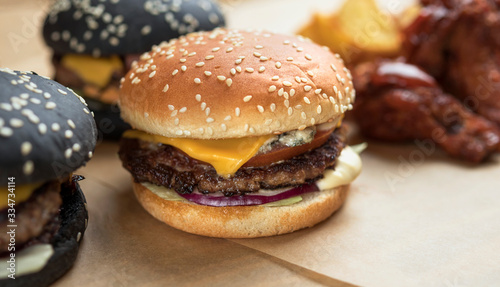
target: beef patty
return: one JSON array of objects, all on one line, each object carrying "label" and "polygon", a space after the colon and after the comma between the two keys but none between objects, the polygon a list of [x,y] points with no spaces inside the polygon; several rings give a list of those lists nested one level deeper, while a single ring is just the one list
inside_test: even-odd
[{"label": "beef patty", "polygon": [[125,168],[131,173],[136,182],[148,182],[175,190],[180,193],[190,193],[196,190],[203,193],[221,192],[226,196],[241,195],[263,189],[271,189],[291,186],[295,186],[314,181],[322,177],[325,169],[334,168],[336,160],[344,146],[345,130],[341,128],[333,132],[325,144],[315,149],[287,160],[260,167],[242,167],[235,174],[228,178],[218,175],[211,165],[194,159],[172,146],[159,143],[153,143],[131,138],[121,138],[119,155]]},{"label": "beef patty", "polygon": [[[60,194],[61,184],[58,180],[45,183],[31,194],[27,201],[16,204],[15,223],[16,227],[15,238],[16,250],[30,240],[42,234],[47,228],[52,229],[56,215],[58,214],[62,201]],[[7,251],[10,238],[8,223],[8,206],[0,211],[0,253]]]}]

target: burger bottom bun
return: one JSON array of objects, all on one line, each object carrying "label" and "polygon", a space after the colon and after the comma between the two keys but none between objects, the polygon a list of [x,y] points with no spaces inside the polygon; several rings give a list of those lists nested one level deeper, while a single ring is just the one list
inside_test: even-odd
[{"label": "burger bottom bun", "polygon": [[327,218],[340,208],[347,196],[349,185],[341,186],[333,189],[310,193],[302,195],[303,201],[287,206],[274,207],[254,206],[213,207],[184,202],[164,200],[139,183],[133,182],[133,188],[137,199],[148,212],[157,219],[173,227],[190,233],[212,237],[229,238],[250,238],[270,236],[289,233],[307,227],[311,227]]},{"label": "burger bottom bun", "polygon": [[54,251],[53,255],[49,259],[46,265],[39,272],[18,276],[16,276],[15,280],[8,278],[0,280],[0,286],[48,286],[66,273],[72,266],[77,257],[80,241],[83,236],[86,229],[86,222],[88,219],[88,213],[85,206],[86,201],[78,183],[74,181],[70,184],[64,184],[61,188],[61,195],[63,202],[59,216],[60,224],[60,228],[54,236],[51,241]]}]

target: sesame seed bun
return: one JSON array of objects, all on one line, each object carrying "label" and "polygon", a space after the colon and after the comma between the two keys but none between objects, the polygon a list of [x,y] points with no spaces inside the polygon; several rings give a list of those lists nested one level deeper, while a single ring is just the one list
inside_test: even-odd
[{"label": "sesame seed bun", "polygon": [[96,57],[117,54],[129,54],[142,53],[150,49],[152,45],[191,32],[201,30],[210,30],[224,25],[224,18],[218,6],[212,0],[173,1],[172,3],[147,0],[111,0],[105,1],[92,0],[88,1],[55,1],[48,14],[43,27],[43,34],[45,41],[56,53],[63,54],[68,53],[91,54]]},{"label": "sesame seed bun", "polygon": [[15,71],[5,68],[0,68],[0,133],[0,144],[1,148],[0,163],[0,182],[1,186],[7,186],[8,177],[15,177],[16,184],[38,183],[64,177],[86,163],[91,157],[96,144],[97,132],[95,121],[84,100],[71,90],[50,79],[28,72]]},{"label": "sesame seed bun", "polygon": [[292,130],[300,129],[334,120],[350,109],[355,96],[350,74],[340,57],[302,37],[274,34],[269,32],[217,29],[211,32],[193,33],[155,47],[148,53],[142,55],[140,61],[131,69],[123,80],[120,95],[120,106],[123,119],[137,129],[168,137],[187,137],[203,139],[230,138],[283,133]]},{"label": "sesame seed bun", "polygon": [[341,207],[347,196],[349,185],[340,186],[331,190],[304,194],[301,202],[292,205],[276,207],[250,206],[215,207],[198,205],[194,203],[164,200],[139,183],[133,182],[133,191],[141,205],[155,218],[173,227],[187,232],[211,237],[234,238],[249,238],[270,236],[288,233],[314,225],[324,220]]}]

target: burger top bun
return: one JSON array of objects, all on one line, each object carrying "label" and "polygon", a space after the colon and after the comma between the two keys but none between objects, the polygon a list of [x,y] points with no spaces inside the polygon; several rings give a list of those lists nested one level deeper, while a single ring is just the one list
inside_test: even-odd
[{"label": "burger top bun", "polygon": [[114,54],[134,54],[141,53],[150,49],[152,45],[157,44],[166,39],[175,38],[190,32],[202,30],[210,30],[225,24],[223,16],[217,5],[211,0],[179,0],[175,1],[145,0],[90,0],[86,1],[76,0],[57,0],[51,8],[44,23],[43,34],[46,43],[58,53],[67,53],[90,54],[96,57]]},{"label": "burger top bun", "polygon": [[351,108],[355,96],[350,73],[345,67],[340,57],[302,37],[282,35],[263,31],[217,29],[211,32],[193,33],[154,47],[151,52],[143,54],[140,61],[134,65],[122,81],[120,104],[123,119],[135,128],[154,134],[170,137],[183,137],[207,139],[233,138],[281,133],[292,130],[301,129],[335,119]]},{"label": "burger top bun", "polygon": [[83,98],[77,95],[71,90],[50,79],[28,72],[20,72],[0,67],[0,184],[6,186],[9,177],[15,177],[15,182],[19,184],[37,183],[63,177],[68,175],[89,160],[95,148],[97,133],[95,121]]}]

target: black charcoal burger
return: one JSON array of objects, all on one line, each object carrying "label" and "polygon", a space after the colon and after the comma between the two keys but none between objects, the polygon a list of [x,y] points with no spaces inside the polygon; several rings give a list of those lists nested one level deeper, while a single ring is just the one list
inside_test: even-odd
[{"label": "black charcoal burger", "polygon": [[258,31],[245,31],[217,29],[211,32],[193,33],[154,48],[150,53],[145,54],[126,76],[120,94],[121,117],[135,128],[124,133],[119,153],[124,166],[132,174],[134,192],[145,209],[158,219],[181,230],[207,236],[244,238],[277,235],[312,226],[325,219],[341,206],[346,198],[350,184],[361,171],[360,157],[345,143],[345,130],[342,125],[343,114],[353,107],[354,93],[350,75],[339,56],[303,38]]},{"label": "black charcoal burger", "polygon": [[0,286],[46,286],[64,274],[72,265],[77,255],[79,244],[87,225],[87,213],[84,196],[77,182],[80,177],[71,173],[84,164],[92,157],[97,137],[97,129],[91,112],[83,99],[71,90],[56,82],[29,72],[20,72],[0,67],[0,258]]},{"label": "black charcoal burger", "polygon": [[52,61],[55,68],[55,80],[73,89],[85,98],[94,112],[98,128],[105,138],[111,139],[116,138],[128,127],[120,118],[117,105],[119,81],[130,68],[132,62],[138,59],[140,54],[150,50],[152,46],[190,32],[211,29],[224,25],[224,19],[218,6],[211,0],[121,0],[57,0],[47,15],[43,29],[43,36],[48,46],[53,49]]}]

